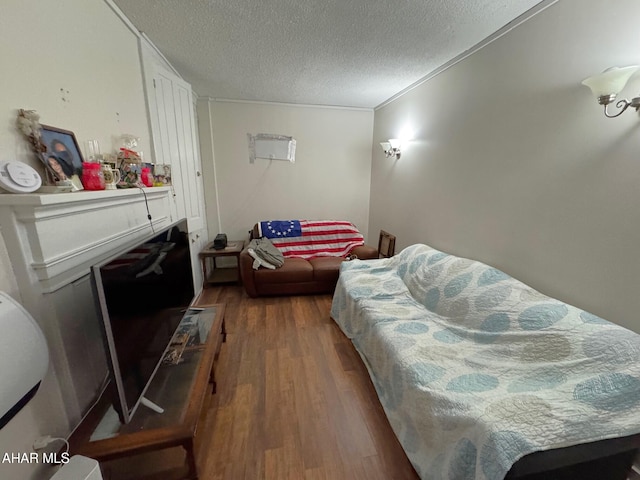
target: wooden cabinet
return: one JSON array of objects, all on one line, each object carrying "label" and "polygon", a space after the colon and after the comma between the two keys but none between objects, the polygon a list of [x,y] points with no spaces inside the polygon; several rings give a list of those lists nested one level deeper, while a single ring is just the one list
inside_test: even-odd
[{"label": "wooden cabinet", "polygon": [[173,219],[187,218],[192,247],[192,261],[195,285],[202,285],[201,271],[199,267],[198,254],[202,249],[207,240],[207,232],[204,202],[203,181],[193,93],[190,85],[173,72],[161,58],[157,58],[152,47],[143,42],[141,50],[143,59],[146,92],[152,136],[153,156],[153,163],[171,165],[172,188],[172,213]]},{"label": "wooden cabinet", "polygon": [[189,221],[191,230],[195,231],[203,228],[204,224],[201,166],[197,143],[193,97],[190,85],[176,76],[157,68],[153,73],[152,86],[153,90],[150,94],[150,108],[155,158],[155,163],[172,164],[172,181],[175,193],[176,213],[179,218],[186,217]]}]

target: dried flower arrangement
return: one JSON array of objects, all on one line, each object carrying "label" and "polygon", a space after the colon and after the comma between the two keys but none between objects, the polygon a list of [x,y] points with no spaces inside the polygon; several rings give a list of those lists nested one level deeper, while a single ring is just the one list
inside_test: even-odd
[{"label": "dried flower arrangement", "polygon": [[63,179],[46,161],[45,156],[48,149],[42,138],[42,126],[39,122],[40,117],[38,113],[34,110],[18,109],[17,124],[18,129],[27,139],[31,145],[36,157],[42,162],[46,176],[45,181],[46,185],[60,184]]},{"label": "dried flower arrangement", "polygon": [[42,142],[41,135],[41,126],[39,122],[40,117],[35,110],[28,110],[20,109],[18,112],[17,123],[18,129],[27,137],[33,148],[35,153],[39,156],[47,150],[46,145]]},{"label": "dried flower arrangement", "polygon": [[27,139],[31,145],[34,152],[40,161],[44,163],[46,177],[45,184],[50,185],[54,184],[59,179],[43,159],[43,154],[47,151],[47,147],[42,140],[42,128],[39,122],[40,116],[35,110],[18,109],[17,126],[19,130]]}]

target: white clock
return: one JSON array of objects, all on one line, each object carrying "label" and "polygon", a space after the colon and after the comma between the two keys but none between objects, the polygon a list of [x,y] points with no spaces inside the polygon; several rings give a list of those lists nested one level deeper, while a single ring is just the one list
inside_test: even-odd
[{"label": "white clock", "polygon": [[0,163],[0,187],[12,193],[28,193],[36,191],[43,184],[40,176],[36,170],[30,166],[24,163],[15,161],[5,162]]}]

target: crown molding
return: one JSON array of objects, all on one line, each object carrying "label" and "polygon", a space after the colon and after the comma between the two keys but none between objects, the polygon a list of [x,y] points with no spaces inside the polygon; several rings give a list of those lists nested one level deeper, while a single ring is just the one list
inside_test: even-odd
[{"label": "crown molding", "polygon": [[560,0],[544,0],[501,28],[472,47],[436,69],[375,107],[374,112],[386,106],[433,78],[492,43],[503,36],[559,1]]}]

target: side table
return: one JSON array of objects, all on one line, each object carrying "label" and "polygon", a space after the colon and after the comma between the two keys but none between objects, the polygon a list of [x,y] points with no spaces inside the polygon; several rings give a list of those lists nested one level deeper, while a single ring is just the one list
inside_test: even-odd
[{"label": "side table", "polygon": [[[214,284],[236,282],[241,283],[241,279],[239,269],[239,258],[244,246],[244,241],[240,240],[228,241],[226,249],[213,249],[213,242],[209,243],[199,254],[201,260],[203,276],[205,286],[209,284]],[[217,268],[216,260],[221,257],[236,257],[236,266],[229,268]]]}]

